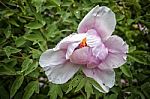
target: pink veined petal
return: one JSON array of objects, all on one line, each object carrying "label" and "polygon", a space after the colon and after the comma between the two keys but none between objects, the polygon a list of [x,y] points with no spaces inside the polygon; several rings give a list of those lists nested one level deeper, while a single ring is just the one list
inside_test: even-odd
[{"label": "pink veined petal", "polygon": [[73,43],[79,43],[79,42],[83,40],[81,39],[84,39],[86,35],[87,34],[78,34],[74,33],[66,37],[58,43],[54,49],[55,50],[63,49],[67,49],[70,44]]},{"label": "pink veined petal", "polygon": [[87,68],[83,68],[83,71],[86,76],[94,79],[103,89],[104,90],[98,89],[96,86],[96,90],[97,88],[100,92],[107,93],[109,90],[109,88],[113,87],[115,82],[115,71],[114,73],[113,69],[105,69],[95,68],[91,69]]},{"label": "pink veined petal", "polygon": [[116,22],[115,15],[108,7],[104,6],[101,7],[97,6],[93,8],[83,19],[80,23],[78,27],[78,33],[85,33],[89,30],[91,29],[95,29],[100,36],[103,41],[104,41],[111,35],[115,28]]},{"label": "pink veined petal", "polygon": [[108,49],[103,45],[105,44],[100,44],[102,45],[99,45],[95,47],[92,48],[92,51],[93,55],[100,59],[102,61],[106,58],[108,54]]},{"label": "pink veined petal", "polygon": [[70,57],[70,61],[73,63],[78,64],[82,64],[87,67],[90,68],[96,68],[94,67],[98,66],[98,63],[99,65],[101,61],[97,58],[94,56],[93,55],[91,50],[92,49],[88,47],[85,47],[78,49],[74,51]]},{"label": "pink veined petal", "polygon": [[72,43],[68,45],[68,48],[66,54],[66,59],[70,59],[69,58],[72,54],[75,49],[79,46],[80,42],[76,43]]},{"label": "pink veined petal", "polygon": [[50,82],[57,84],[64,84],[65,83],[74,76],[74,74],[78,71],[80,67],[78,65],[70,63],[71,62],[66,62],[63,64],[61,64],[53,66],[52,67],[55,67],[53,68],[52,69],[51,66],[45,68],[44,69],[45,73],[47,76]]},{"label": "pink veined petal", "polygon": [[104,41],[105,46],[109,49],[109,52],[114,53],[128,53],[128,47],[127,43],[123,41],[123,39],[115,35],[113,35],[109,37],[105,43]]},{"label": "pink veined petal", "polygon": [[57,65],[62,64],[66,61],[65,57],[66,51],[62,50],[55,51],[52,49],[48,49],[50,50],[46,50],[43,54],[42,52],[42,55],[40,56],[39,63],[41,67],[45,67],[50,66],[50,67],[54,65]]},{"label": "pink veined petal", "polygon": [[86,42],[89,47],[93,47],[98,46],[101,44],[102,44],[102,43],[101,39],[97,33],[94,29],[91,29],[87,31],[86,34],[87,42]]},{"label": "pink veined petal", "polygon": [[70,61],[73,63],[78,64],[86,64],[88,62],[89,52],[89,48],[87,47],[82,47],[84,48],[80,48],[74,51],[70,57]]},{"label": "pink veined petal", "polygon": [[108,68],[106,67],[111,68],[117,68],[124,64],[126,61],[127,55],[124,53],[108,53],[107,57],[106,58],[102,63],[103,64],[105,64],[107,66],[103,68]]}]

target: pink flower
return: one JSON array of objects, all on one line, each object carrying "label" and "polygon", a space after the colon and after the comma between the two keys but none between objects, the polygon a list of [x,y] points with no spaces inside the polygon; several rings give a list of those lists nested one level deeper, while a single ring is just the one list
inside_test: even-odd
[{"label": "pink flower", "polygon": [[113,69],[113,68],[117,68],[124,64],[126,61],[127,56],[126,54],[128,51],[128,46],[123,40],[123,39],[115,35],[112,35],[113,30],[114,31],[116,23],[115,14],[108,8],[104,6],[100,7],[96,6],[86,15],[80,23],[77,29],[78,33],[74,33],[65,38],[59,42],[55,48],[45,51],[41,56],[39,62],[40,64],[43,68],[50,82],[57,84],[61,84],[65,83],[70,79],[71,79],[76,72],[81,68],[84,74],[88,77],[90,77],[97,81],[99,85],[103,88],[104,91],[97,89],[101,92],[108,92],[110,88],[114,86],[115,80],[115,73]]}]

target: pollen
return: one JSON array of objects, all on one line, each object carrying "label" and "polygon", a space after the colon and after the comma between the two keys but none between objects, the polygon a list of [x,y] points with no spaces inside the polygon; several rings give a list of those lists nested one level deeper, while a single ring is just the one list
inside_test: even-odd
[{"label": "pollen", "polygon": [[79,45],[79,49],[80,48],[87,46],[86,39],[85,37]]}]

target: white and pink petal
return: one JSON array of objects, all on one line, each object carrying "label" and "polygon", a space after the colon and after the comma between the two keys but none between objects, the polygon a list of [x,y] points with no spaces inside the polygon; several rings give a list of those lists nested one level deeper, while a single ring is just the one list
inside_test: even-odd
[{"label": "white and pink petal", "polygon": [[103,89],[104,90],[98,89],[98,86],[97,88],[95,85],[96,89],[97,89],[101,92],[106,93],[109,91],[109,88],[113,87],[115,82],[115,71],[114,73],[113,69],[105,69],[95,68],[91,69],[87,68],[83,68],[83,71],[86,76],[94,79]]},{"label": "white and pink petal", "polygon": [[116,24],[116,20],[114,12],[110,11],[112,10],[108,8],[109,7],[103,6],[101,7],[97,6],[93,8],[83,19],[80,23],[78,27],[78,33],[85,33],[89,30],[91,29],[95,29],[100,36],[103,41],[104,41],[111,36],[113,31],[114,31]]},{"label": "white and pink petal", "polygon": [[49,67],[44,68],[45,73],[47,76],[49,81],[56,84],[64,84],[65,83],[74,76],[74,74],[78,71],[80,67],[76,64],[72,64],[71,62],[66,62],[63,64],[61,64],[53,66],[53,68]]},{"label": "white and pink petal", "polygon": [[124,42],[122,38],[116,35],[113,35],[107,39],[108,40],[104,42],[104,44],[109,50],[109,52],[114,53],[128,53],[128,46],[126,42]]},{"label": "white and pink petal", "polygon": [[[108,53],[107,57],[106,58],[100,65],[102,64],[103,69],[104,68],[117,68],[121,66],[125,63],[126,63],[127,59],[126,61],[127,57],[128,56],[124,53]],[[105,66],[106,67],[104,67],[104,66]]]},{"label": "white and pink petal", "polygon": [[61,50],[55,51],[52,49],[48,49],[50,50],[46,50],[45,53],[44,51],[40,57],[39,62],[40,66],[43,67],[51,66],[56,65],[63,64],[66,60],[65,56],[66,52],[65,50]]},{"label": "white and pink petal", "polygon": [[70,44],[73,43],[78,43],[82,41],[82,38],[83,40],[86,36],[86,34],[80,34],[74,33],[66,37],[58,43],[54,49],[54,50],[58,50],[67,49]]}]

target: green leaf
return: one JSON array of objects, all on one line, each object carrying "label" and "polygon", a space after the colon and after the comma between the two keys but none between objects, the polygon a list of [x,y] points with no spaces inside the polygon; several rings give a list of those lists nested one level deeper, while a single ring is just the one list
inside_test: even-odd
[{"label": "green leaf", "polygon": [[68,90],[65,92],[68,93],[74,88],[77,86],[78,86],[78,85],[80,81],[81,78],[82,80],[82,76],[78,75],[76,76],[70,81]]},{"label": "green leaf", "polygon": [[19,47],[21,46],[26,42],[24,38],[22,37],[18,37],[15,41],[16,46]]},{"label": "green leaf", "polygon": [[17,53],[21,51],[21,49],[18,49],[10,46],[6,46],[4,49],[5,52],[8,57],[12,54],[15,53]]},{"label": "green leaf", "polygon": [[10,90],[10,98],[12,98],[15,94],[22,84],[24,80],[24,76],[18,76],[14,82],[13,83]]},{"label": "green leaf", "polygon": [[33,29],[39,29],[43,27],[44,25],[40,23],[37,21],[33,22],[31,22],[25,25],[26,28]]},{"label": "green leaf", "polygon": [[38,33],[28,34],[24,35],[24,38],[31,41],[43,41],[44,40],[42,35],[40,34],[42,33],[36,32]]},{"label": "green leaf", "polygon": [[47,42],[45,41],[40,41],[42,42],[38,42],[38,44],[40,48],[43,52],[48,49],[47,44]]},{"label": "green leaf", "polygon": [[88,80],[92,85],[100,90],[104,91],[105,92],[105,90],[103,90],[103,88],[93,79],[88,77],[87,80],[88,78]]},{"label": "green leaf", "polygon": [[33,59],[35,58],[39,58],[42,53],[40,50],[34,49],[32,47],[32,51],[31,51]]},{"label": "green leaf", "polygon": [[38,88],[39,82],[37,81],[32,81],[29,83],[28,84],[25,88],[25,92],[22,98],[25,99],[30,99],[30,98],[33,94],[34,92],[38,93],[39,92],[39,88],[38,90],[39,86]]},{"label": "green leaf", "polygon": [[128,54],[128,57],[133,60],[139,63],[146,65],[150,65],[150,53],[145,51],[135,51],[133,52]]},{"label": "green leaf", "polygon": [[150,91],[149,93],[150,87],[150,82],[145,82],[141,87],[141,89],[146,97],[149,98],[150,96]]},{"label": "green leaf", "polygon": [[85,78],[82,78],[79,83],[75,90],[75,92],[79,91],[84,87],[86,80]]},{"label": "green leaf", "polygon": [[41,12],[41,10],[42,4],[46,1],[44,0],[32,0],[31,2],[36,8],[36,12],[38,12],[36,13]]},{"label": "green leaf", "polygon": [[78,20],[80,17],[80,11],[76,10],[75,12],[74,10],[74,14]]},{"label": "green leaf", "polygon": [[50,89],[48,93],[48,96],[50,96],[50,99],[57,99],[57,96],[60,96],[62,98],[63,97],[63,93],[61,88],[60,85],[58,85],[52,84],[50,87]]},{"label": "green leaf", "polygon": [[130,66],[124,65],[120,67],[121,71],[128,77],[132,77],[132,74],[129,67]]},{"label": "green leaf", "polygon": [[93,89],[91,84],[89,80],[87,80],[87,83],[86,81],[84,88],[85,86],[85,91],[87,94],[87,99],[89,99],[91,94],[93,94]]},{"label": "green leaf", "polygon": [[8,69],[5,65],[5,68],[0,68],[0,75],[16,75],[16,72],[10,69]]},{"label": "green leaf", "polygon": [[27,75],[33,71],[38,67],[38,62],[34,62],[27,67],[29,68],[25,70],[25,74],[23,75]]},{"label": "green leaf", "polygon": [[7,18],[15,14],[14,13],[14,12],[10,10],[5,10],[4,15],[4,17],[8,17]]},{"label": "green leaf", "polygon": [[111,94],[109,97],[109,99],[111,98],[112,99],[117,99],[117,96],[119,95],[115,94]]},{"label": "green leaf", "polygon": [[19,24],[15,21],[17,20],[11,19],[7,20],[10,21],[8,22],[17,27],[19,27]]},{"label": "green leaf", "polygon": [[42,22],[43,26],[46,24],[45,20],[42,16],[41,14],[37,13],[35,13],[36,20],[38,20],[41,24]]},{"label": "green leaf", "polygon": [[7,39],[8,38],[9,38],[11,34],[11,25],[9,25],[5,30],[4,32]]},{"label": "green leaf", "polygon": [[61,4],[61,1],[59,0],[51,0],[51,2],[58,6],[59,8]]},{"label": "green leaf", "polygon": [[29,68],[30,64],[34,63],[33,62],[33,60],[28,58],[26,58],[23,62],[21,66],[22,68],[21,72],[23,72]]},{"label": "green leaf", "polygon": [[0,85],[0,91],[1,89],[0,94],[0,98],[3,99],[10,99],[9,96],[9,94],[6,89],[3,85]]},{"label": "green leaf", "polygon": [[39,79],[38,78],[40,74],[40,73],[39,69],[37,69],[35,70],[29,74],[27,75],[30,77],[35,78]]}]

